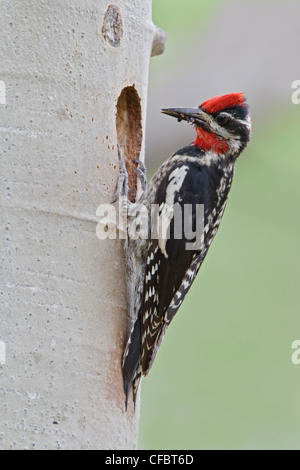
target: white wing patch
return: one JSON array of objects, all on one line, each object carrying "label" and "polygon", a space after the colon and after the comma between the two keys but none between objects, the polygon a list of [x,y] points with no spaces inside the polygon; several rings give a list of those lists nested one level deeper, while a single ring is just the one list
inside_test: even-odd
[{"label": "white wing patch", "polygon": [[187,165],[182,165],[174,170],[169,176],[169,182],[167,186],[166,191],[165,202],[161,204],[159,208],[158,223],[158,244],[161,251],[167,259],[168,255],[166,251],[166,245],[168,238],[168,234],[171,221],[173,217],[174,211],[174,207],[175,194],[179,192],[181,188],[185,178],[187,172],[189,168]]},{"label": "white wing patch", "polygon": [[170,205],[170,206],[174,204],[175,194],[175,193],[180,191],[187,172],[189,168],[187,165],[182,165],[174,170],[169,176],[169,183],[166,189],[166,204]]}]

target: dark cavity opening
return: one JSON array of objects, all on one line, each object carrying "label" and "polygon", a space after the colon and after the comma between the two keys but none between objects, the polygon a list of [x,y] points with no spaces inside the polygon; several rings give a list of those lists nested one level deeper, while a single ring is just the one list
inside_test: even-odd
[{"label": "dark cavity opening", "polygon": [[137,187],[137,174],[133,171],[138,167],[134,160],[139,159],[142,142],[142,118],[141,101],[137,91],[134,85],[123,88],[117,102],[116,126],[117,132],[117,139],[120,146],[128,174],[129,196],[129,200],[135,203]]}]

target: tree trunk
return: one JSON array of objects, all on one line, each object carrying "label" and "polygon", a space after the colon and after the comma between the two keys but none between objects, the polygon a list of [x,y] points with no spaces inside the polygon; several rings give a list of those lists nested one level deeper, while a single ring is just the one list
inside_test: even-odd
[{"label": "tree trunk", "polygon": [[[1,59],[0,143],[1,149],[1,241],[0,291],[1,296],[0,339],[0,448],[5,449],[126,449],[135,448],[138,418],[131,405],[125,413],[121,366],[127,320],[125,271],[123,247],[121,240],[99,240],[96,235],[97,207],[112,200],[119,172],[117,142],[121,146],[130,174],[133,166],[129,161],[138,157],[143,147],[148,71],[153,35],[151,16],[151,0],[118,0],[117,5],[109,5],[109,0],[50,0],[2,0],[0,21],[2,36]],[[130,198],[134,200],[136,188],[135,176],[130,176]]]}]

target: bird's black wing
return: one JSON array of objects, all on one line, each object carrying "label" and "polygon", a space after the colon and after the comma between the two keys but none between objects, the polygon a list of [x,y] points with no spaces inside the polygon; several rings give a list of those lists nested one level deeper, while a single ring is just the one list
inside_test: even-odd
[{"label": "bird's black wing", "polygon": [[[167,234],[165,229],[153,231],[158,235],[157,239],[152,239],[148,251],[146,264],[141,312],[141,339],[142,349],[141,354],[142,372],[145,376],[150,369],[166,329],[182,302],[194,279],[209,247],[210,233],[218,216],[218,189],[224,174],[219,167],[202,165],[188,161],[170,169],[161,182],[156,192],[155,203],[160,209],[160,223],[164,217],[170,227],[169,239],[165,239],[160,236]],[[187,243],[191,243],[190,236],[186,236],[184,228],[186,223],[195,234],[197,223],[201,224],[206,233],[199,246],[199,242],[193,249],[187,249]],[[168,213],[167,202],[172,202],[180,209],[173,216]],[[190,220],[185,219],[183,201],[185,205],[190,204]],[[182,237],[178,239],[178,220],[181,209]],[[196,206],[204,205],[204,220],[198,220],[202,213],[197,211]]]}]

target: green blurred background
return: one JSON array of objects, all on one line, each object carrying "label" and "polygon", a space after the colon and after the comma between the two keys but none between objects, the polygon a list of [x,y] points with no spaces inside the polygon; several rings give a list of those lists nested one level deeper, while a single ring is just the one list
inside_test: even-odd
[{"label": "green blurred background", "polygon": [[251,106],[253,125],[252,141],[237,163],[235,177],[223,221],[202,267],[180,310],[168,330],[150,374],[142,383],[139,449],[300,449],[300,366],[292,363],[292,342],[300,338],[299,300],[300,296],[299,204],[300,148],[300,105],[292,105],[292,81],[299,79],[300,2],[286,1],[174,0],[153,0],[153,21],[169,34],[167,52],[151,61],[146,147],[146,161],[151,173],[175,150],[193,140],[193,129],[159,114],[161,107],[197,105],[209,97],[232,91],[245,91]]}]

